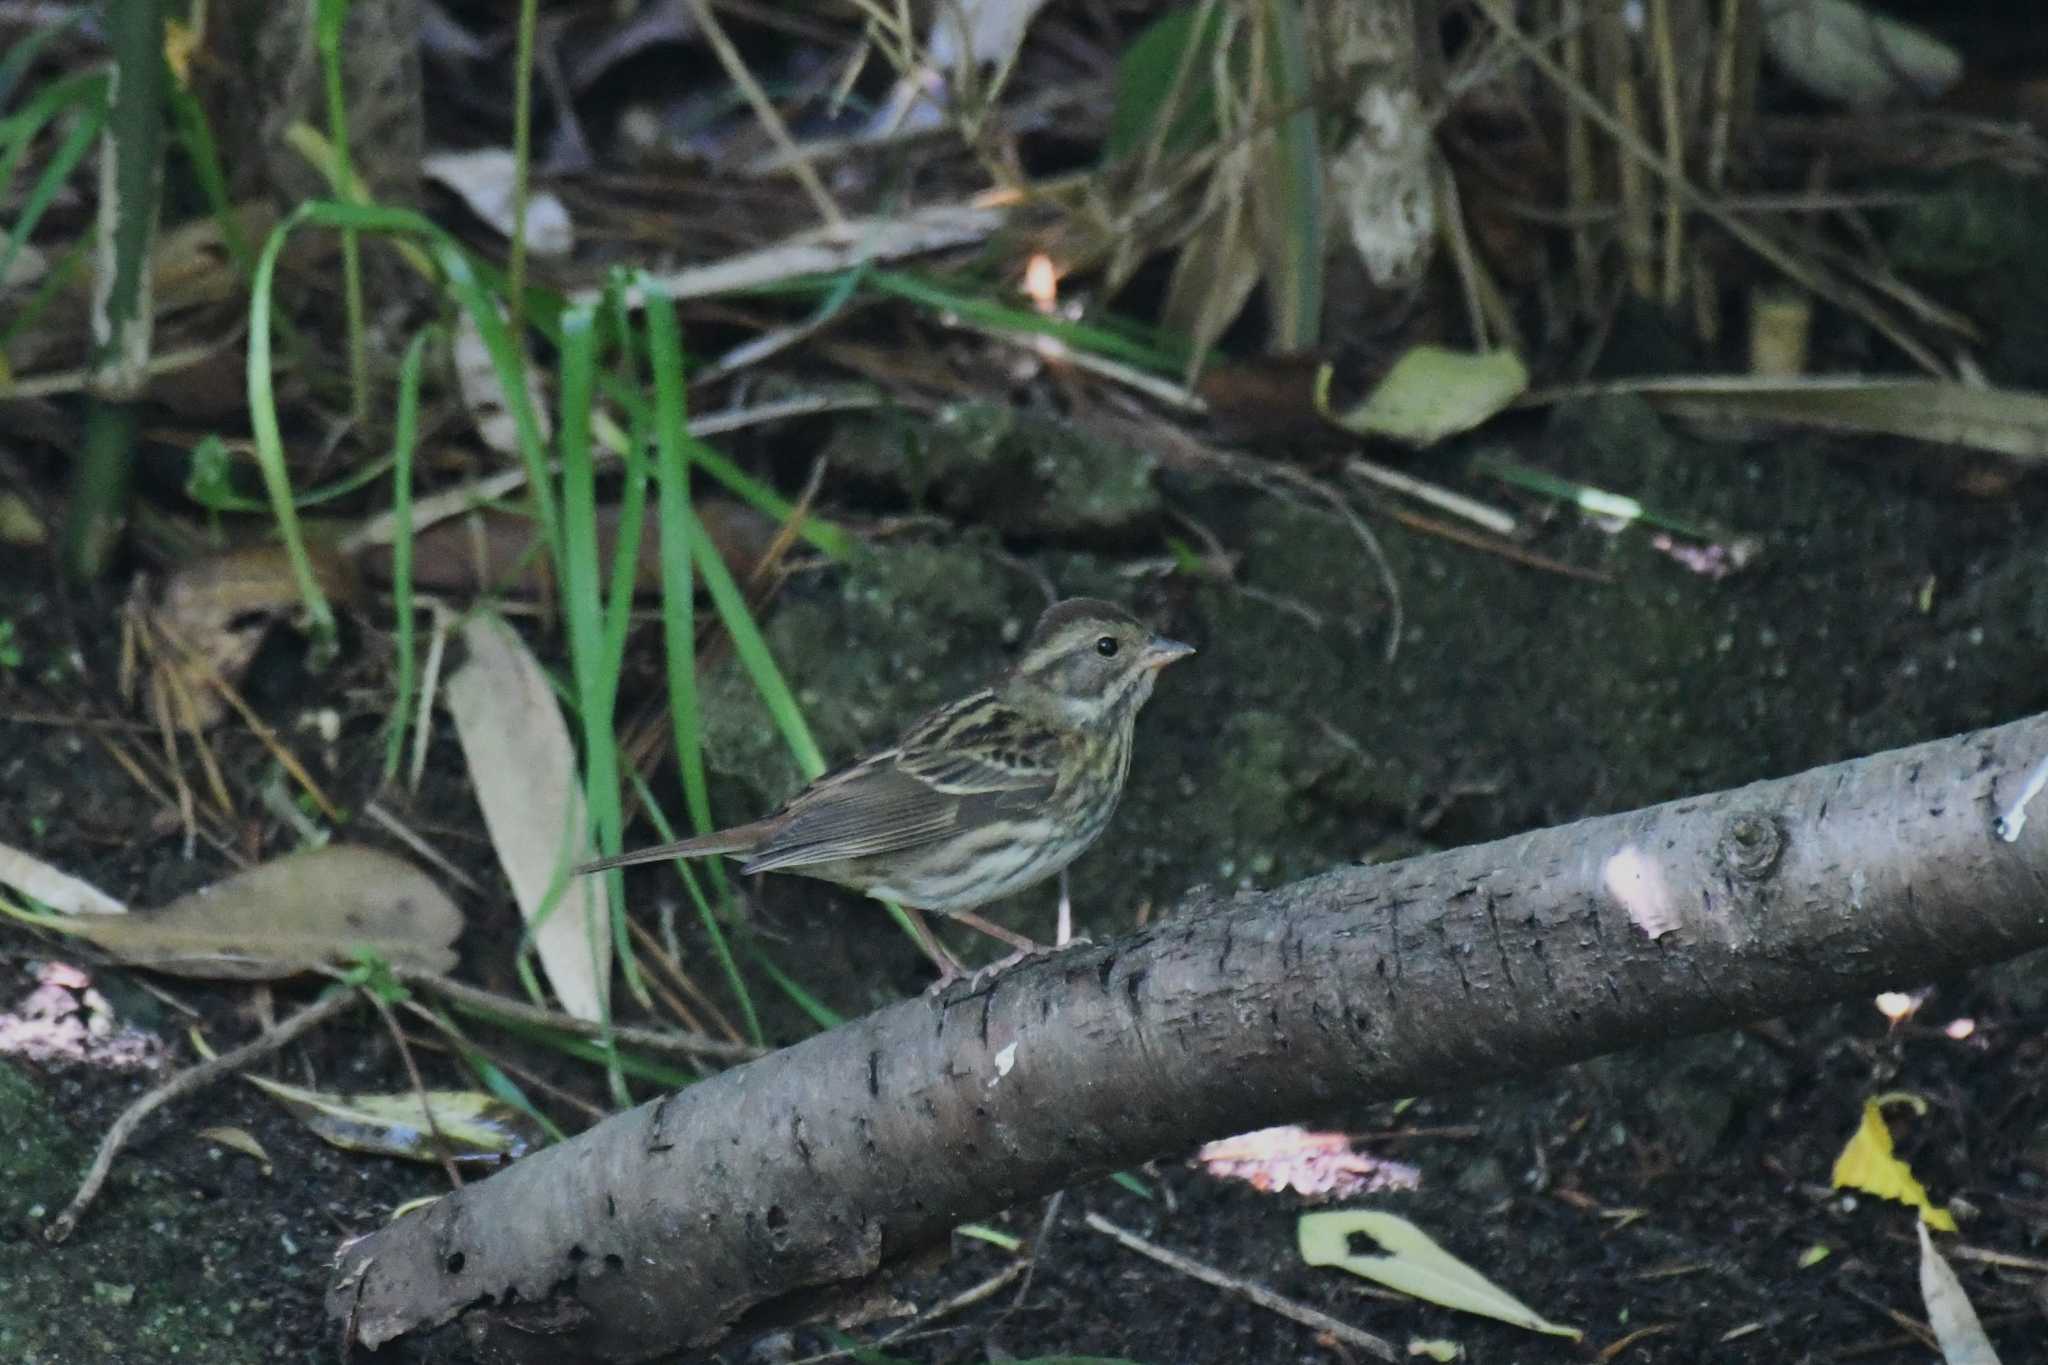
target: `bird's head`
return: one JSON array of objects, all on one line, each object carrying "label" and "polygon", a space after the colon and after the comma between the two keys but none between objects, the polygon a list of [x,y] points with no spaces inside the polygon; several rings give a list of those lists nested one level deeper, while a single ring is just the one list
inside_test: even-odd
[{"label": "bird's head", "polygon": [[1131,715],[1150,695],[1158,673],[1168,665],[1195,652],[1192,646],[1158,635],[1123,608],[1102,599],[1073,598],[1054,605],[1041,616],[1003,687],[1012,697],[1069,724],[1085,726]]}]

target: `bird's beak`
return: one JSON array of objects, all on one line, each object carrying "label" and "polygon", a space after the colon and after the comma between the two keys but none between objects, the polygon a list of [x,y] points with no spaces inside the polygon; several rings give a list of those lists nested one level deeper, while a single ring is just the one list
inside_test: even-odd
[{"label": "bird's beak", "polygon": [[1196,653],[1195,647],[1185,643],[1161,637],[1154,637],[1141,653],[1141,664],[1155,672],[1178,660]]}]

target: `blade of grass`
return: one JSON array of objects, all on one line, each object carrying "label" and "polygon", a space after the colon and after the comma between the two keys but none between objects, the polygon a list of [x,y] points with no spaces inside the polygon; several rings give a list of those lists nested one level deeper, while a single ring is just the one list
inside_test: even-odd
[{"label": "blade of grass", "polygon": [[700,743],[695,654],[694,578],[692,562],[689,474],[691,444],[687,426],[680,333],[673,302],[649,289],[645,311],[650,360],[655,378],[655,432],[658,511],[662,540],[663,619],[672,725],[688,814],[695,829],[702,834],[712,829],[707,783]]},{"label": "blade of grass", "polygon": [[[0,279],[5,277],[16,256],[81,161],[91,149],[104,126],[109,110],[106,84],[102,81],[83,98],[81,114],[32,186],[0,247]],[[32,132],[10,148],[5,163],[0,165],[0,202],[5,202],[18,153],[25,150],[33,136]]]},{"label": "blade of grass", "polygon": [[[704,472],[750,505],[776,521],[788,521],[795,506],[766,483],[745,472],[724,455],[700,443],[694,447],[694,461]],[[852,538],[841,528],[815,517],[805,519],[801,534],[806,541],[833,559],[843,560],[852,552]],[[604,396],[634,421],[646,420],[646,400],[636,387],[622,382],[608,374],[599,380]],[[528,288],[529,321],[543,336],[560,346],[560,315],[535,307],[540,291]],[[652,298],[657,291],[644,280],[638,284]]]},{"label": "blade of grass", "polygon": [[748,957],[761,970],[822,1028],[834,1028],[845,1022],[844,1017],[814,997],[761,951],[748,945]]},{"label": "blade of grass", "polygon": [[414,336],[401,363],[392,460],[393,475],[392,502],[395,530],[392,545],[392,582],[397,660],[396,692],[387,735],[384,775],[387,784],[396,778],[403,749],[403,741],[417,683],[415,612],[413,584],[412,468],[418,433],[418,407],[425,349],[436,333],[431,327]]},{"label": "blade of grass", "polygon": [[308,618],[316,654],[332,653],[335,630],[334,615],[313,571],[296,515],[277,411],[271,361],[271,307],[276,265],[290,231],[301,222],[313,219],[314,204],[304,204],[294,211],[273,231],[260,254],[252,283],[246,375],[252,432],[256,444],[258,464]]},{"label": "blade of grass", "polygon": [[434,1015],[458,1057],[485,1091],[516,1109],[540,1126],[552,1142],[566,1141],[568,1135],[530,1100],[523,1088],[481,1049],[471,1042],[444,1010],[434,1010]]},{"label": "blade of grass", "polygon": [[256,257],[238,215],[234,212],[229,187],[212,128],[202,103],[188,90],[173,81],[170,101],[179,138],[192,167],[193,175],[222,234],[231,261],[245,283],[253,274]]},{"label": "blade of grass", "polygon": [[903,272],[876,270],[869,272],[866,283],[872,290],[1001,331],[1048,336],[1074,348],[1123,361],[1166,376],[1177,376],[1185,370],[1188,359],[1185,348],[1176,349],[1159,342],[1147,342],[1108,327],[1049,318],[1037,312],[1004,304],[983,296],[961,292]]},{"label": "blade of grass", "polygon": [[86,12],[82,7],[75,9],[52,22],[34,30],[8,48],[0,60],[0,108],[4,108],[15,86],[47,45],[67,32],[84,18]]},{"label": "blade of grass", "polygon": [[59,79],[47,85],[21,109],[0,119],[0,202],[12,202],[13,178],[45,125],[63,113],[75,107],[83,109],[98,105],[104,112],[109,90],[109,78],[102,72],[89,72]]},{"label": "blade of grass", "polygon": [[483,1008],[458,1003],[450,1006],[463,1015],[487,1020],[496,1027],[574,1058],[599,1065],[611,1065],[615,1060],[618,1071],[635,1079],[651,1082],[672,1089],[682,1089],[694,1084],[703,1077],[646,1058],[629,1051],[605,1048],[593,1041],[502,1015]]},{"label": "blade of grass", "polygon": [[[611,313],[617,331],[618,298],[609,293],[599,310],[579,308],[566,315],[559,437],[563,473],[564,583],[578,711],[583,719],[589,808],[601,855],[617,851],[623,835],[619,756],[614,726],[619,682],[635,584],[644,480],[630,477],[611,564],[609,597],[601,588],[594,459],[589,437],[595,396],[598,312]],[[615,948],[632,994],[644,1005],[652,1004],[626,932],[623,875],[615,871],[609,875]],[[637,450],[629,452],[629,465],[642,466]]]},{"label": "blade of grass", "polygon": [[552,563],[561,564],[560,527],[549,472],[548,451],[540,436],[532,396],[527,390],[524,370],[496,301],[471,260],[436,223],[410,210],[315,200],[301,205],[275,227],[260,253],[251,291],[248,361],[249,402],[259,464],[317,640],[332,641],[333,614],[311,573],[293,504],[272,382],[271,316],[276,263],[291,232],[301,226],[368,231],[423,239],[445,282],[474,321],[490,355],[508,410],[512,413],[522,459],[528,470],[528,493]]},{"label": "blade of grass", "polygon": [[[806,778],[821,776],[827,766],[746,602],[745,597],[698,522],[687,497],[687,465],[666,454],[667,445],[674,444],[687,451],[690,463],[700,462],[706,446],[688,434],[681,382],[681,343],[673,303],[648,279],[641,279],[649,321],[650,349],[659,384],[665,380],[672,386],[666,400],[668,426],[657,420],[657,439],[664,443],[663,478],[681,484],[684,493],[672,503],[693,561],[741,663]],[[900,907],[885,900],[882,904],[905,935],[922,943],[913,925]],[[671,503],[664,501],[664,526]]]},{"label": "blade of grass", "polygon": [[[586,304],[565,313],[557,432],[562,470],[562,556],[559,562],[564,618],[568,633],[576,709],[582,721],[588,837],[593,835],[600,855],[618,851],[623,829],[617,744],[613,726],[619,665],[606,648],[605,614],[600,578],[594,465],[589,437],[597,367],[597,308]],[[606,873],[611,923],[607,926],[616,941],[624,940],[624,885],[620,872]],[[627,944],[624,961],[643,1006],[650,999],[632,966],[632,954]],[[623,1075],[614,1065],[609,1071],[615,1101],[627,1102]],[[608,1031],[602,1042],[610,1050],[615,1044]],[[608,997],[603,1017],[609,1026],[611,1015]],[[593,958],[601,956],[596,943],[591,944]]]}]

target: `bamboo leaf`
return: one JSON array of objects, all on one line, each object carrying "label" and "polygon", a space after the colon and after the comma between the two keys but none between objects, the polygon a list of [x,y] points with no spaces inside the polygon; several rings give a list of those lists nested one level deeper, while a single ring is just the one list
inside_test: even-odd
[{"label": "bamboo leaf", "polygon": [[[1581,1330],[1550,1322],[1448,1252],[1412,1223],[1395,1215],[1364,1210],[1342,1210],[1304,1215],[1298,1223],[1298,1246],[1308,1265],[1334,1265],[1408,1295],[1546,1334],[1581,1339]],[[1361,1233],[1384,1249],[1380,1254],[1353,1253],[1349,1239]]]}]

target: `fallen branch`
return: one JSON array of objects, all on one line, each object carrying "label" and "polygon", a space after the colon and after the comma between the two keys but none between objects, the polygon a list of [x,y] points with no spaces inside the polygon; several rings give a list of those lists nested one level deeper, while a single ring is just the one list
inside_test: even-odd
[{"label": "fallen branch", "polygon": [[374,1346],[458,1322],[472,1349],[495,1361],[630,1361],[733,1344],[770,1327],[840,1312],[877,1294],[884,1271],[941,1242],[957,1224],[1131,1163],[1329,1106],[1456,1088],[1983,963],[2048,944],[2048,820],[2008,843],[1992,832],[2048,745],[2048,716],[1724,792],[1385,866],[1348,868],[1271,892],[1194,898],[1143,934],[1027,963],[982,987],[899,1004],[604,1123],[364,1237],[345,1249],[327,1301],[351,1345]]}]

